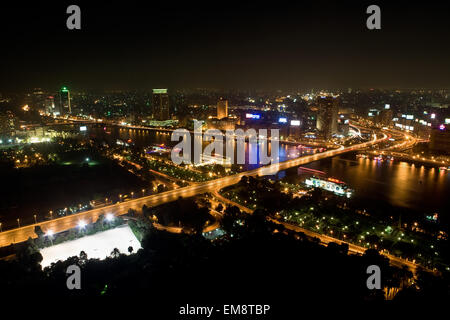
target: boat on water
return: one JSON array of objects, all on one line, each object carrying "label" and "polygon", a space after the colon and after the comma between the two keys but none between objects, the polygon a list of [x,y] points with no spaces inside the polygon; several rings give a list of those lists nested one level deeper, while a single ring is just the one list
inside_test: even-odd
[{"label": "boat on water", "polygon": [[340,196],[345,196],[348,198],[350,198],[354,191],[354,190],[349,187],[346,183],[335,178],[330,177],[326,178],[321,178],[314,176],[306,179],[305,184],[310,187],[315,187],[323,189],[334,193]]},{"label": "boat on water", "polygon": [[164,145],[166,144],[153,144],[146,148],[145,151],[147,153],[160,153],[158,154],[169,153],[171,150],[171,148]]}]

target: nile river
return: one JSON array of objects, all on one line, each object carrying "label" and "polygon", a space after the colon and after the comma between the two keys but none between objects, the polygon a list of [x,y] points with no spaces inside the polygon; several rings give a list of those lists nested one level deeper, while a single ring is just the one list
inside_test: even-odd
[{"label": "nile river", "polygon": [[[325,172],[327,176],[331,176],[346,182],[355,192],[353,197],[355,201],[372,206],[376,206],[380,208],[398,208],[409,209],[426,214],[437,212],[442,216],[446,208],[450,208],[450,173],[435,168],[396,161],[391,162],[387,161],[382,162],[366,159],[357,159],[354,152],[311,163],[305,166]],[[141,146],[164,143],[173,146],[176,142],[170,142],[170,133],[151,131],[122,129],[115,127],[100,128],[89,128],[88,134],[93,137],[100,138],[113,142],[117,139],[126,140],[131,139],[136,145]],[[280,144],[280,162],[306,152],[293,146]],[[307,175],[296,169],[291,169],[286,172],[288,179],[297,182],[303,182]],[[248,154],[248,145],[245,150]]]}]

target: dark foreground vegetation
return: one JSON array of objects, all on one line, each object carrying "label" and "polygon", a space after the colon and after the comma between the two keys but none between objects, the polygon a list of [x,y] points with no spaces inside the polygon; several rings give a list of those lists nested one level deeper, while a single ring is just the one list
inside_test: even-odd
[{"label": "dark foreground vegetation", "polygon": [[[325,247],[301,234],[290,232],[279,225],[267,222],[265,214],[262,210],[256,210],[253,215],[244,215],[235,207],[230,207],[225,210],[223,226],[228,235],[210,242],[198,232],[192,235],[168,233],[154,229],[147,218],[141,217],[130,222],[130,226],[141,239],[142,249],[128,256],[115,251],[105,261],[90,259],[84,254],[61,261],[43,270],[39,263],[42,258],[34,245],[22,246],[16,251],[16,260],[0,262],[0,290],[10,298],[31,299],[58,297],[66,301],[78,297],[119,297],[144,300],[154,309],[168,304],[173,306],[165,309],[166,319],[176,318],[177,306],[188,303],[218,304],[227,303],[268,303],[286,312],[294,312],[299,303],[347,301],[348,303],[384,300],[390,288],[402,288],[395,296],[394,301],[427,301],[431,298],[435,304],[449,296],[449,282],[445,275],[439,277],[425,272],[419,272],[417,277],[411,282],[412,274],[406,270],[389,266],[389,261],[370,248],[363,256],[347,255],[347,247],[334,244]],[[382,273],[382,290],[368,290],[366,286],[366,268],[373,264],[380,266]],[[66,285],[68,265],[78,264],[81,269],[81,290],[68,290]]]}]

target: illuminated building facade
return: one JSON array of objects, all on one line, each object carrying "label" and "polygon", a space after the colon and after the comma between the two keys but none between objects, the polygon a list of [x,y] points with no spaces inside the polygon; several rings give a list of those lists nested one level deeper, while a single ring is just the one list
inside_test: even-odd
[{"label": "illuminated building facade", "polygon": [[6,136],[10,136],[14,135],[16,127],[16,119],[14,115],[11,111],[7,111],[5,112],[1,112],[0,115],[0,134],[2,137]]},{"label": "illuminated building facade", "polygon": [[48,114],[52,115],[56,113],[54,98],[53,96],[47,96],[44,103],[45,113]]},{"label": "illuminated building facade", "polygon": [[67,86],[63,86],[60,90],[58,94],[59,96],[59,111],[61,115],[69,115],[72,113],[71,106],[71,102],[70,91]]},{"label": "illuminated building facade", "polygon": [[335,135],[338,131],[338,101],[336,98],[329,96],[320,96],[317,100],[318,113],[317,120],[317,128],[323,135],[327,139],[331,138],[334,133]]},{"label": "illuminated building facade", "polygon": [[220,99],[217,104],[217,117],[219,120],[224,118],[228,117],[228,100]]},{"label": "illuminated building facade", "polygon": [[437,127],[438,128],[434,128],[431,130],[430,141],[430,148],[432,151],[445,153],[446,154],[450,154],[450,131],[448,127],[449,125],[442,124]]},{"label": "illuminated building facade", "polygon": [[167,120],[170,118],[169,107],[169,101],[168,90],[166,89],[153,89],[152,102],[153,112],[153,118],[156,120],[160,121]]}]

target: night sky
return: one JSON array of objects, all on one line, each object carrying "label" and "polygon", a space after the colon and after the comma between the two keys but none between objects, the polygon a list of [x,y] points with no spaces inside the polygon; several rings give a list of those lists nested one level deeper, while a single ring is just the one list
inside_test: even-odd
[{"label": "night sky", "polygon": [[[191,2],[155,4],[150,1],[97,2],[77,1],[30,5],[23,3],[6,4],[2,0],[0,24],[0,68],[0,91],[17,91],[34,87],[40,87],[51,90],[64,84],[76,89],[148,89],[153,87],[190,88],[200,87],[281,89],[401,87],[450,88],[450,4],[439,1],[390,1],[395,3],[372,1],[298,1],[294,4],[280,1],[243,3],[226,1]],[[366,27],[366,7],[372,3],[381,6],[382,30],[369,31]],[[67,30],[65,9],[71,4],[77,4],[81,7],[82,30]]]}]

